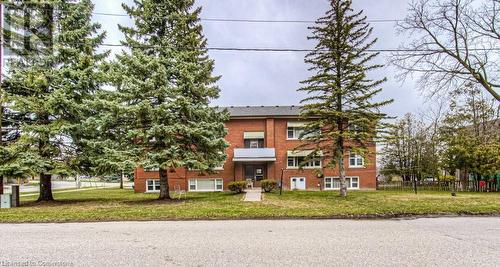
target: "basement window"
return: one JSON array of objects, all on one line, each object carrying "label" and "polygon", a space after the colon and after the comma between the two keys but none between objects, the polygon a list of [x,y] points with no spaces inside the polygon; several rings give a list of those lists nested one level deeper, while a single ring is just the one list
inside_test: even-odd
[{"label": "basement window", "polygon": [[159,192],[160,190],[160,181],[158,180],[154,180],[150,179],[152,180],[147,180],[146,183],[147,187],[146,188],[146,192],[150,193]]},{"label": "basement window", "polygon": [[189,191],[206,192],[223,191],[223,179],[217,178],[215,179],[190,179],[189,182]]},{"label": "basement window", "polygon": [[[340,189],[340,178],[338,177],[325,177],[324,180],[324,190]],[[346,177],[346,182],[348,190],[349,189],[359,189],[359,177]]]}]

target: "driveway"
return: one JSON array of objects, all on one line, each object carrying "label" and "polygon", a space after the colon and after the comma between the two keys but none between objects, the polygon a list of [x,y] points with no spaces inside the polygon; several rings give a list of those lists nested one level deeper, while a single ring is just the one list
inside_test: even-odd
[{"label": "driveway", "polygon": [[0,264],[24,262],[58,266],[284,266],[500,266],[500,218],[465,218],[461,217],[408,220],[353,221],[349,220],[284,220],[268,221],[264,220],[224,221],[146,222],[76,223],[66,224],[37,224],[1,225]]}]

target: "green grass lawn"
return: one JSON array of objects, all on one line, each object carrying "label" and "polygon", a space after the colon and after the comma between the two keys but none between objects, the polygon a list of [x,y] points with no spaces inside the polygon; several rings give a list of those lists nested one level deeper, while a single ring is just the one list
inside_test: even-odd
[{"label": "green grass lawn", "polygon": [[36,196],[22,196],[22,208],[0,210],[0,222],[66,222],[89,221],[150,220],[232,219],[275,218],[362,218],[436,214],[500,214],[500,193],[458,193],[457,197],[452,197],[446,192],[422,192],[416,195],[410,192],[378,191],[366,191],[350,192],[346,200],[338,196],[338,192],[286,192],[281,196],[277,193],[265,194],[262,203],[249,203],[241,201],[243,194],[237,195],[228,192],[220,193],[189,193],[186,199],[162,202],[156,200],[157,194],[135,194],[132,190],[108,189],[95,189],[97,190],[60,193],[55,194],[56,201],[52,203],[36,203]]}]

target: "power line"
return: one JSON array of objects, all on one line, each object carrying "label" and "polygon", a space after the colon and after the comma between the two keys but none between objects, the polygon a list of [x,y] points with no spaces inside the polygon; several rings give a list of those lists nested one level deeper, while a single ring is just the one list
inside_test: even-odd
[{"label": "power line", "polygon": [[[249,52],[312,52],[318,50],[312,49],[290,48],[269,48],[233,47],[206,47],[205,49],[212,51],[226,51]],[[369,49],[365,52],[377,53],[390,52],[438,52],[442,50],[422,49],[418,50],[414,49]],[[477,49],[468,49],[468,51],[500,51],[500,48],[484,49],[481,48]],[[116,47],[129,47],[121,44],[113,44],[105,43],[101,46]],[[140,45],[138,46],[132,46],[132,48],[154,48],[158,46],[144,45]],[[324,52],[328,52],[328,50],[319,50]]]},{"label": "power line", "polygon": [[[321,50],[302,48],[269,48],[247,47],[231,47],[210,46],[199,49],[205,49],[211,51],[223,51],[246,52],[312,52],[316,51],[327,52],[330,50]],[[379,49],[368,49],[364,52],[376,53],[409,52],[440,52],[444,50],[438,49],[407,49],[385,48]],[[129,45],[109,43],[104,43],[97,46],[112,47],[137,48],[159,48],[162,46],[152,45]],[[475,48],[477,49],[471,48],[466,51],[500,51],[500,48]],[[178,47],[177,50],[182,50],[189,51],[195,48]],[[82,42],[75,42],[71,43],[66,43],[76,45],[81,44],[85,44]],[[12,44],[4,43],[5,45],[9,46]],[[461,49],[461,51],[465,51],[465,49]]]},{"label": "power line", "polygon": [[[201,21],[220,22],[232,22],[255,23],[304,23],[309,24],[317,22],[312,20],[280,20],[258,19],[235,19],[213,18],[200,18]],[[110,16],[125,17],[129,17],[129,15],[125,14],[112,13],[98,12],[93,12],[92,14],[100,16]],[[385,22],[399,22],[404,20],[398,19],[375,19],[371,20],[366,21],[372,23]]]},{"label": "power line", "polygon": [[[312,24],[317,21],[311,20],[281,20],[259,19],[241,19],[219,18],[200,18],[201,21],[216,22],[228,22],[251,23],[299,23]],[[114,13],[104,12],[91,12],[91,14],[99,16],[104,16],[125,17],[129,17],[129,14]],[[400,19],[373,19],[371,20],[366,20],[367,22],[372,23],[400,22],[404,20]],[[14,4],[6,3],[2,3],[6,5],[15,6]],[[38,7],[38,9],[45,9],[42,7]]]}]

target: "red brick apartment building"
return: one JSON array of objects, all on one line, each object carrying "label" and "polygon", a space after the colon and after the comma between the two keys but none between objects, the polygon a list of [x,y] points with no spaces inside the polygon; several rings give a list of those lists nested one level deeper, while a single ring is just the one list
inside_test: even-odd
[{"label": "red brick apartment building", "polygon": [[[202,175],[198,172],[181,168],[169,172],[169,185],[172,189],[176,187],[190,191],[220,191],[227,190],[227,185],[233,181],[243,181],[251,179],[255,186],[259,186],[261,180],[266,179],[280,180],[283,173],[283,188],[290,190],[335,190],[339,188],[338,170],[324,167],[323,159],[309,162],[301,171],[298,167],[299,163],[304,156],[310,153],[310,151],[293,151],[302,142],[298,139],[305,122],[300,120],[299,107],[295,106],[277,106],[275,107],[229,107],[230,119],[226,124],[228,132],[226,139],[231,145],[227,150],[227,159],[223,166],[213,174]],[[367,159],[357,155],[349,154],[345,158],[346,173],[348,177],[347,181],[349,189],[376,189],[376,156],[371,156]],[[159,193],[159,174],[157,170],[145,170],[138,167],[135,171],[135,192]],[[318,178],[317,169],[322,169],[324,177]],[[375,152],[375,147],[371,147],[371,151]]]}]

